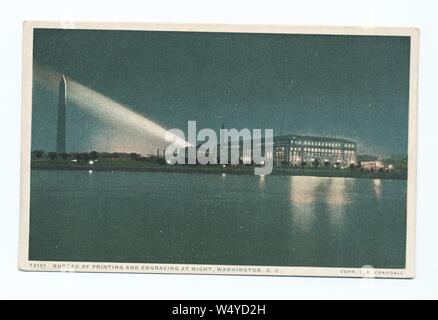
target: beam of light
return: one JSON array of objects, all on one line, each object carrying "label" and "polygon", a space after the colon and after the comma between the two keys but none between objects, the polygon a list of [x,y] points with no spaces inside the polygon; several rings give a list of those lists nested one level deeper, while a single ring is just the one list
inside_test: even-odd
[{"label": "beam of light", "polygon": [[[130,131],[134,130],[137,134],[149,140],[156,146],[162,146],[170,142],[166,138],[167,130],[144,116],[137,113],[120,103],[98,92],[79,83],[66,75],[68,101],[73,103],[83,111],[88,113],[100,120],[108,124],[118,128]],[[62,74],[41,65],[34,64],[34,82],[47,88],[57,90]],[[188,142],[176,135],[172,135],[171,139],[178,146],[183,148],[191,145]]]},{"label": "beam of light", "polygon": [[[146,135],[151,135],[160,140],[165,140],[166,136],[167,130],[145,117],[133,111],[119,103],[89,88],[84,86],[67,77],[68,99],[85,111],[106,122],[124,128],[137,130],[139,133],[143,133]],[[181,147],[189,146],[187,142],[174,134],[175,143]]]}]

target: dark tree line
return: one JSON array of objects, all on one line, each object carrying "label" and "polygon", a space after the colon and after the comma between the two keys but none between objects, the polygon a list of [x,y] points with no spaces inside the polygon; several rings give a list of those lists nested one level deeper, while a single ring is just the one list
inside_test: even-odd
[{"label": "dark tree line", "polygon": [[113,153],[105,152],[99,152],[95,151],[78,153],[66,153],[48,152],[46,153],[42,150],[33,150],[32,153],[32,157],[36,159],[40,159],[47,158],[51,160],[61,159],[64,160],[91,161],[89,160],[107,159],[116,160],[123,159],[127,160],[144,161],[156,161],[160,160],[154,156],[146,157],[134,152],[130,153],[112,152]]}]

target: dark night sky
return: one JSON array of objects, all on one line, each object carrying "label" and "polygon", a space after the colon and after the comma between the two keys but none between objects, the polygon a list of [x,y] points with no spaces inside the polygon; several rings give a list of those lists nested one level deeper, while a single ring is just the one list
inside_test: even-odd
[{"label": "dark night sky", "polygon": [[[113,31],[37,29],[34,35],[34,61],[65,74],[83,84],[125,105],[167,128],[180,128],[187,131],[187,120],[197,120],[199,129],[203,127],[219,129],[222,121],[229,128],[274,128],[274,134],[280,134],[280,122],[283,118],[283,133],[309,134],[345,138],[359,142],[359,153],[374,153],[379,155],[406,154],[407,141],[409,69],[409,37],[339,36],[222,33]],[[56,93],[34,84],[33,103],[32,149],[55,150]],[[92,137],[97,131],[108,132],[115,130],[70,107],[67,116],[67,151],[79,151],[100,148],[93,143]]]}]

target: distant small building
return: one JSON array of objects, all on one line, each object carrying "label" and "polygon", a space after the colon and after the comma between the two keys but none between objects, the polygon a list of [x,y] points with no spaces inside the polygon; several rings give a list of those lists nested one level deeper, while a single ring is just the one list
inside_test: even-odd
[{"label": "distant small building", "polygon": [[367,170],[377,170],[382,169],[384,168],[384,164],[380,161],[361,161],[360,164],[362,169]]}]

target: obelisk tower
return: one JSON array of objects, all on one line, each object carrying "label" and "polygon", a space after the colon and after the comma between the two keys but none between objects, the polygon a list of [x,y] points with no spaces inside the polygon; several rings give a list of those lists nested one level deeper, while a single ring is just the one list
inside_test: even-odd
[{"label": "obelisk tower", "polygon": [[59,93],[58,108],[57,131],[57,153],[65,153],[66,137],[66,119],[65,115],[67,88],[66,80],[63,74],[59,84]]}]

